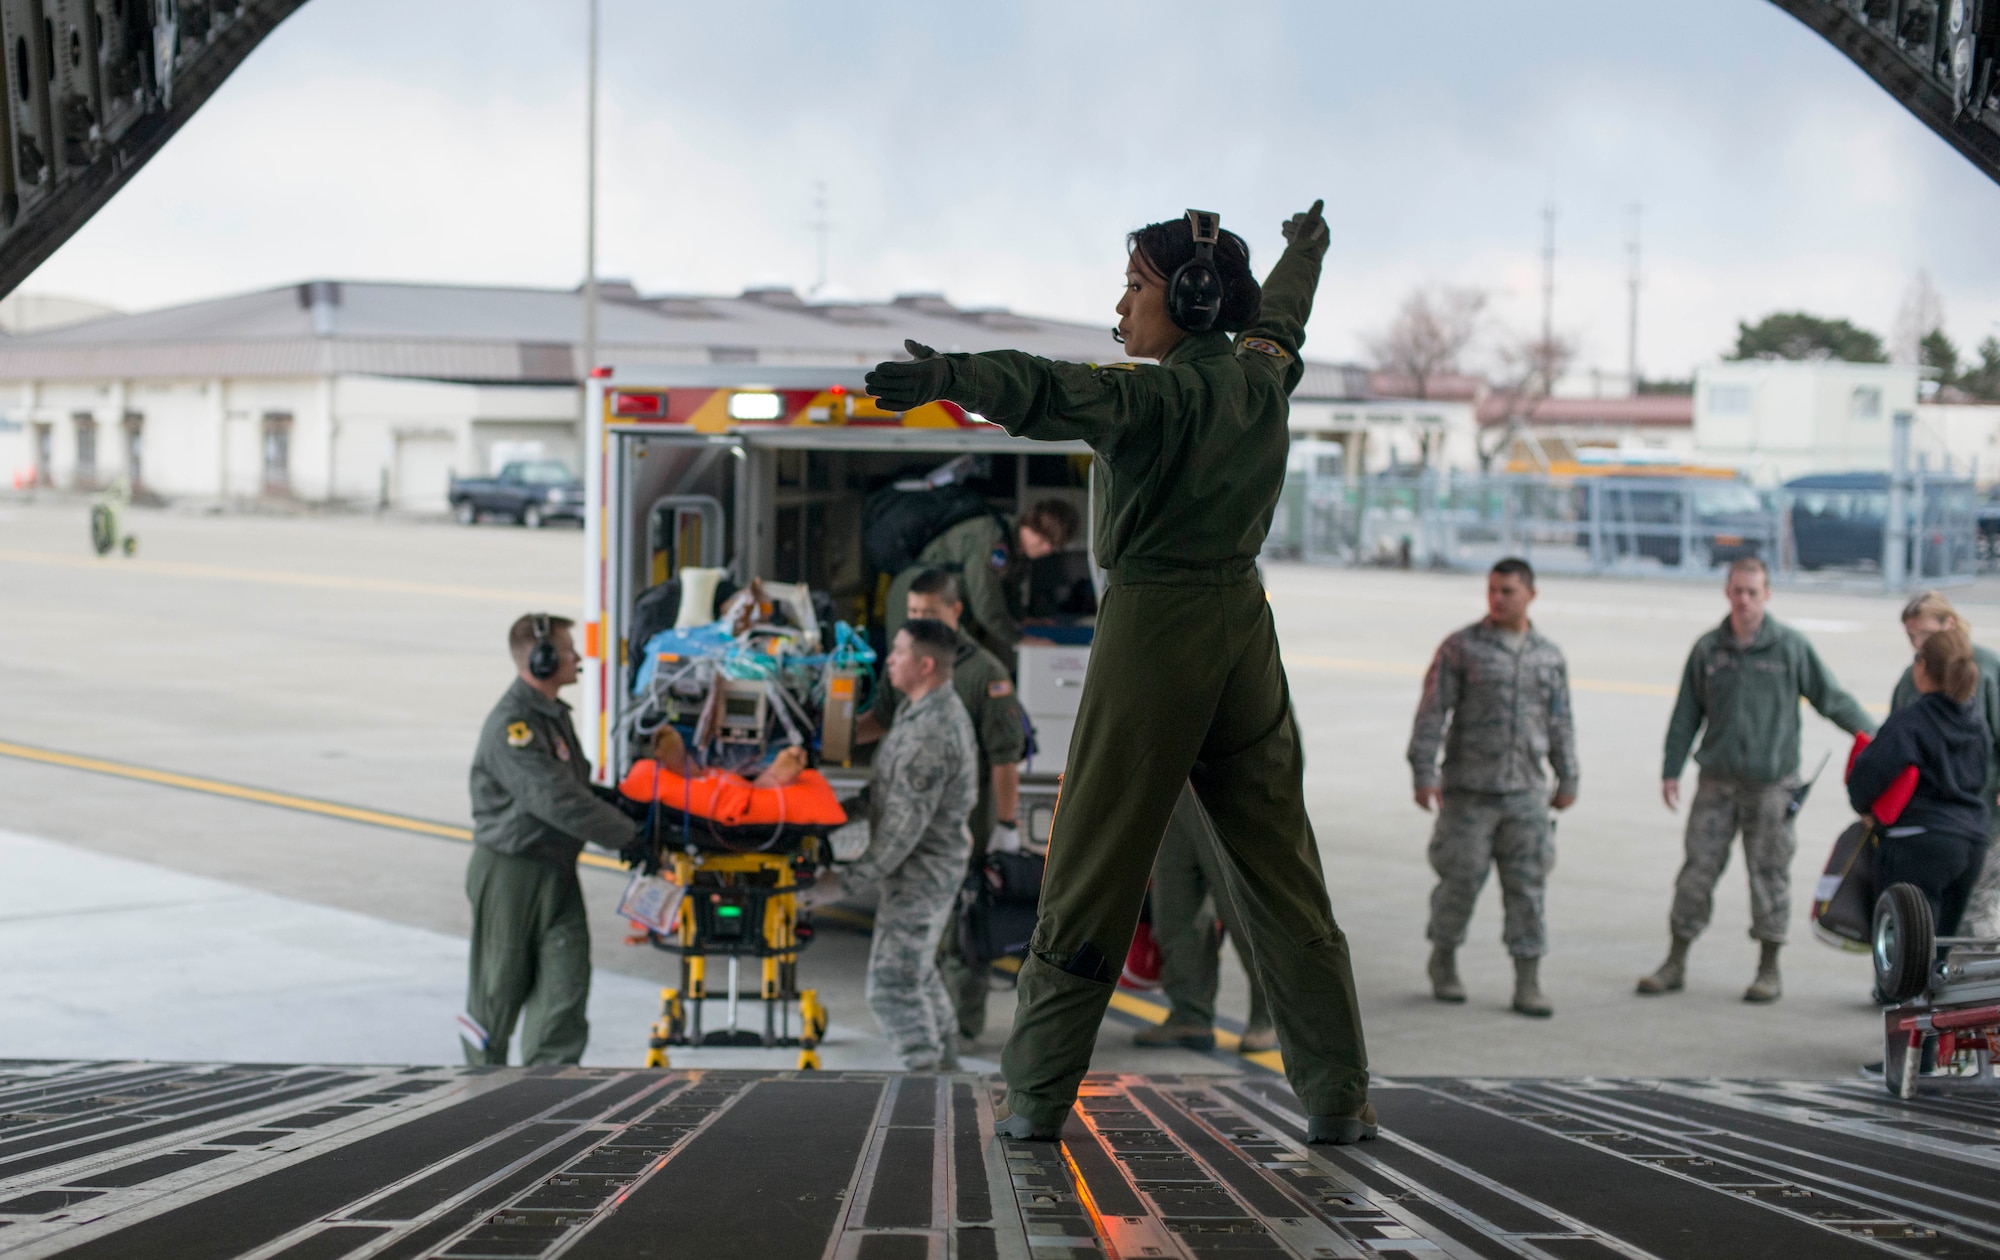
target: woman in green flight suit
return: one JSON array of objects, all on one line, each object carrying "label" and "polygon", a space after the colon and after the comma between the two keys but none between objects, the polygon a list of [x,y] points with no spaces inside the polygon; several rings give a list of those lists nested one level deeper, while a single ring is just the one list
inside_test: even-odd
[{"label": "woman in green flight suit", "polygon": [[1014,1137],[1054,1138],[1073,1103],[1137,918],[1148,875],[1183,781],[1191,782],[1216,827],[1226,885],[1267,988],[1291,1085],[1309,1113],[1308,1140],[1342,1143],[1376,1134],[1346,938],[1335,924],[1302,791],[1302,755],[1271,613],[1255,567],[1279,497],[1289,445],[1288,398],[1303,372],[1297,357],[1328,237],[1319,202],[1283,225],[1287,248],[1259,293],[1245,244],[1202,211],[1132,233],[1118,331],[1130,354],[1159,364],[1065,364],[1011,351],[941,355],[912,341],[912,360],[878,364],[867,387],[886,409],[902,411],[945,397],[1027,438],[1086,441],[1094,449],[1096,559],[1109,573],[1051,842],[1038,925],[1020,978],[1018,1015],[1002,1059],[1009,1088],[999,1132]]}]

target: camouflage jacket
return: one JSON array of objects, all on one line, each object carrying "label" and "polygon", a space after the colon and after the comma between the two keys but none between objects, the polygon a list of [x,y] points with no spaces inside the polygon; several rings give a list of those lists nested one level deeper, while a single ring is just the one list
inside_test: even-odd
[{"label": "camouflage jacket", "polygon": [[873,884],[895,875],[909,862],[949,864],[952,884],[961,875],[972,845],[966,823],[976,799],[977,751],[971,722],[953,686],[940,686],[918,699],[905,702],[877,752],[870,795],[870,844],[862,856],[849,866],[844,879],[855,887]]},{"label": "camouflage jacket", "polygon": [[1444,745],[1443,786],[1448,789],[1498,793],[1545,788],[1544,759],[1555,772],[1558,794],[1574,795],[1579,778],[1565,657],[1557,646],[1530,627],[1517,648],[1510,648],[1503,634],[1483,620],[1450,635],[1439,648],[1428,671],[1407,754],[1417,788],[1439,787],[1438,751]]}]

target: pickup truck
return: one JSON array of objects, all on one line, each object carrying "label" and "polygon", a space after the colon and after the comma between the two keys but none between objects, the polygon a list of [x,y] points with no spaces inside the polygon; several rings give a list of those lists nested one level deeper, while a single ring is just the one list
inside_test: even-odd
[{"label": "pickup truck", "polygon": [[566,465],[556,460],[509,461],[494,478],[452,478],[447,495],[455,517],[461,524],[473,525],[486,516],[500,517],[530,528],[539,528],[552,519],[567,518],[582,521],[586,489]]}]

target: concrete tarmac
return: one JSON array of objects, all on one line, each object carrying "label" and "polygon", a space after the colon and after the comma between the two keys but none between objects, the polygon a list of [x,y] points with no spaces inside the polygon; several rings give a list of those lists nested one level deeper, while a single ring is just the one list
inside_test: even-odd
[{"label": "concrete tarmac", "polygon": [[[1352,941],[1374,1068],[1385,1074],[1597,1074],[1841,1076],[1880,1054],[1865,959],[1811,941],[1805,902],[1832,839],[1851,817],[1836,780],[1847,737],[1817,717],[1806,720],[1806,766],[1831,750],[1835,761],[1801,818],[1786,998],[1770,1008],[1740,1002],[1755,961],[1740,861],[1723,878],[1713,928],[1695,948],[1687,993],[1642,1000],[1631,985],[1662,956],[1682,823],[1658,799],[1660,743],[1687,646],[1726,612],[1715,582],[1545,579],[1535,621],[1568,652],[1581,734],[1582,799],[1562,820],[1549,902],[1553,949],[1543,980],[1559,1011],[1549,1022],[1507,1012],[1509,965],[1498,943],[1498,890],[1485,894],[1461,963],[1473,1000],[1456,1009],[1431,1002],[1424,979],[1428,819],[1411,803],[1403,750],[1425,663],[1439,638],[1482,614],[1481,577],[1272,565],[1267,574],[1307,745],[1308,793],[1338,914]],[[92,557],[80,502],[0,500],[0,739],[462,824],[468,756],[480,721],[511,675],[502,640],[510,619],[528,609],[575,612],[582,582],[580,534],[357,517],[253,518],[133,511],[136,559]],[[0,757],[0,828],[382,923],[462,941],[467,929],[463,844]],[[1894,600],[1877,594],[1780,591],[1771,613],[1807,631],[1844,685],[1878,710],[1907,659]],[[865,937],[832,929],[804,957],[806,980],[822,987],[860,1062],[873,1027],[860,996]],[[585,869],[597,968],[653,990],[671,974],[668,955],[623,944],[625,925],[612,915],[622,876]],[[1219,1071],[1226,1057],[1132,1049],[1129,1022],[1111,1021],[1100,1036],[1099,1066],[1126,1071]],[[1959,602],[1976,627],[2000,617],[2000,592],[1983,583]],[[997,993],[979,1059],[995,1058],[1011,1012],[1011,995]],[[1243,980],[1226,953],[1223,1016],[1243,1015]],[[18,988],[0,980],[0,1029],[19,1028]],[[341,1008],[366,1021],[367,992],[348,989]],[[131,941],[132,967],[152,966],[144,940]],[[0,1054],[35,1052],[1,1032]],[[633,998],[635,1031],[654,1013]],[[35,954],[55,968],[63,949]]]}]

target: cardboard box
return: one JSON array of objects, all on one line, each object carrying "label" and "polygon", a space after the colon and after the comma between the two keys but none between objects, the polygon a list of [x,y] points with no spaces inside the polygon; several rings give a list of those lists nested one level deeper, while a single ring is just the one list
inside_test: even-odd
[{"label": "cardboard box", "polygon": [[824,762],[846,765],[852,761],[854,729],[857,718],[856,704],[860,671],[848,669],[835,669],[830,674],[821,725],[821,757]]}]

